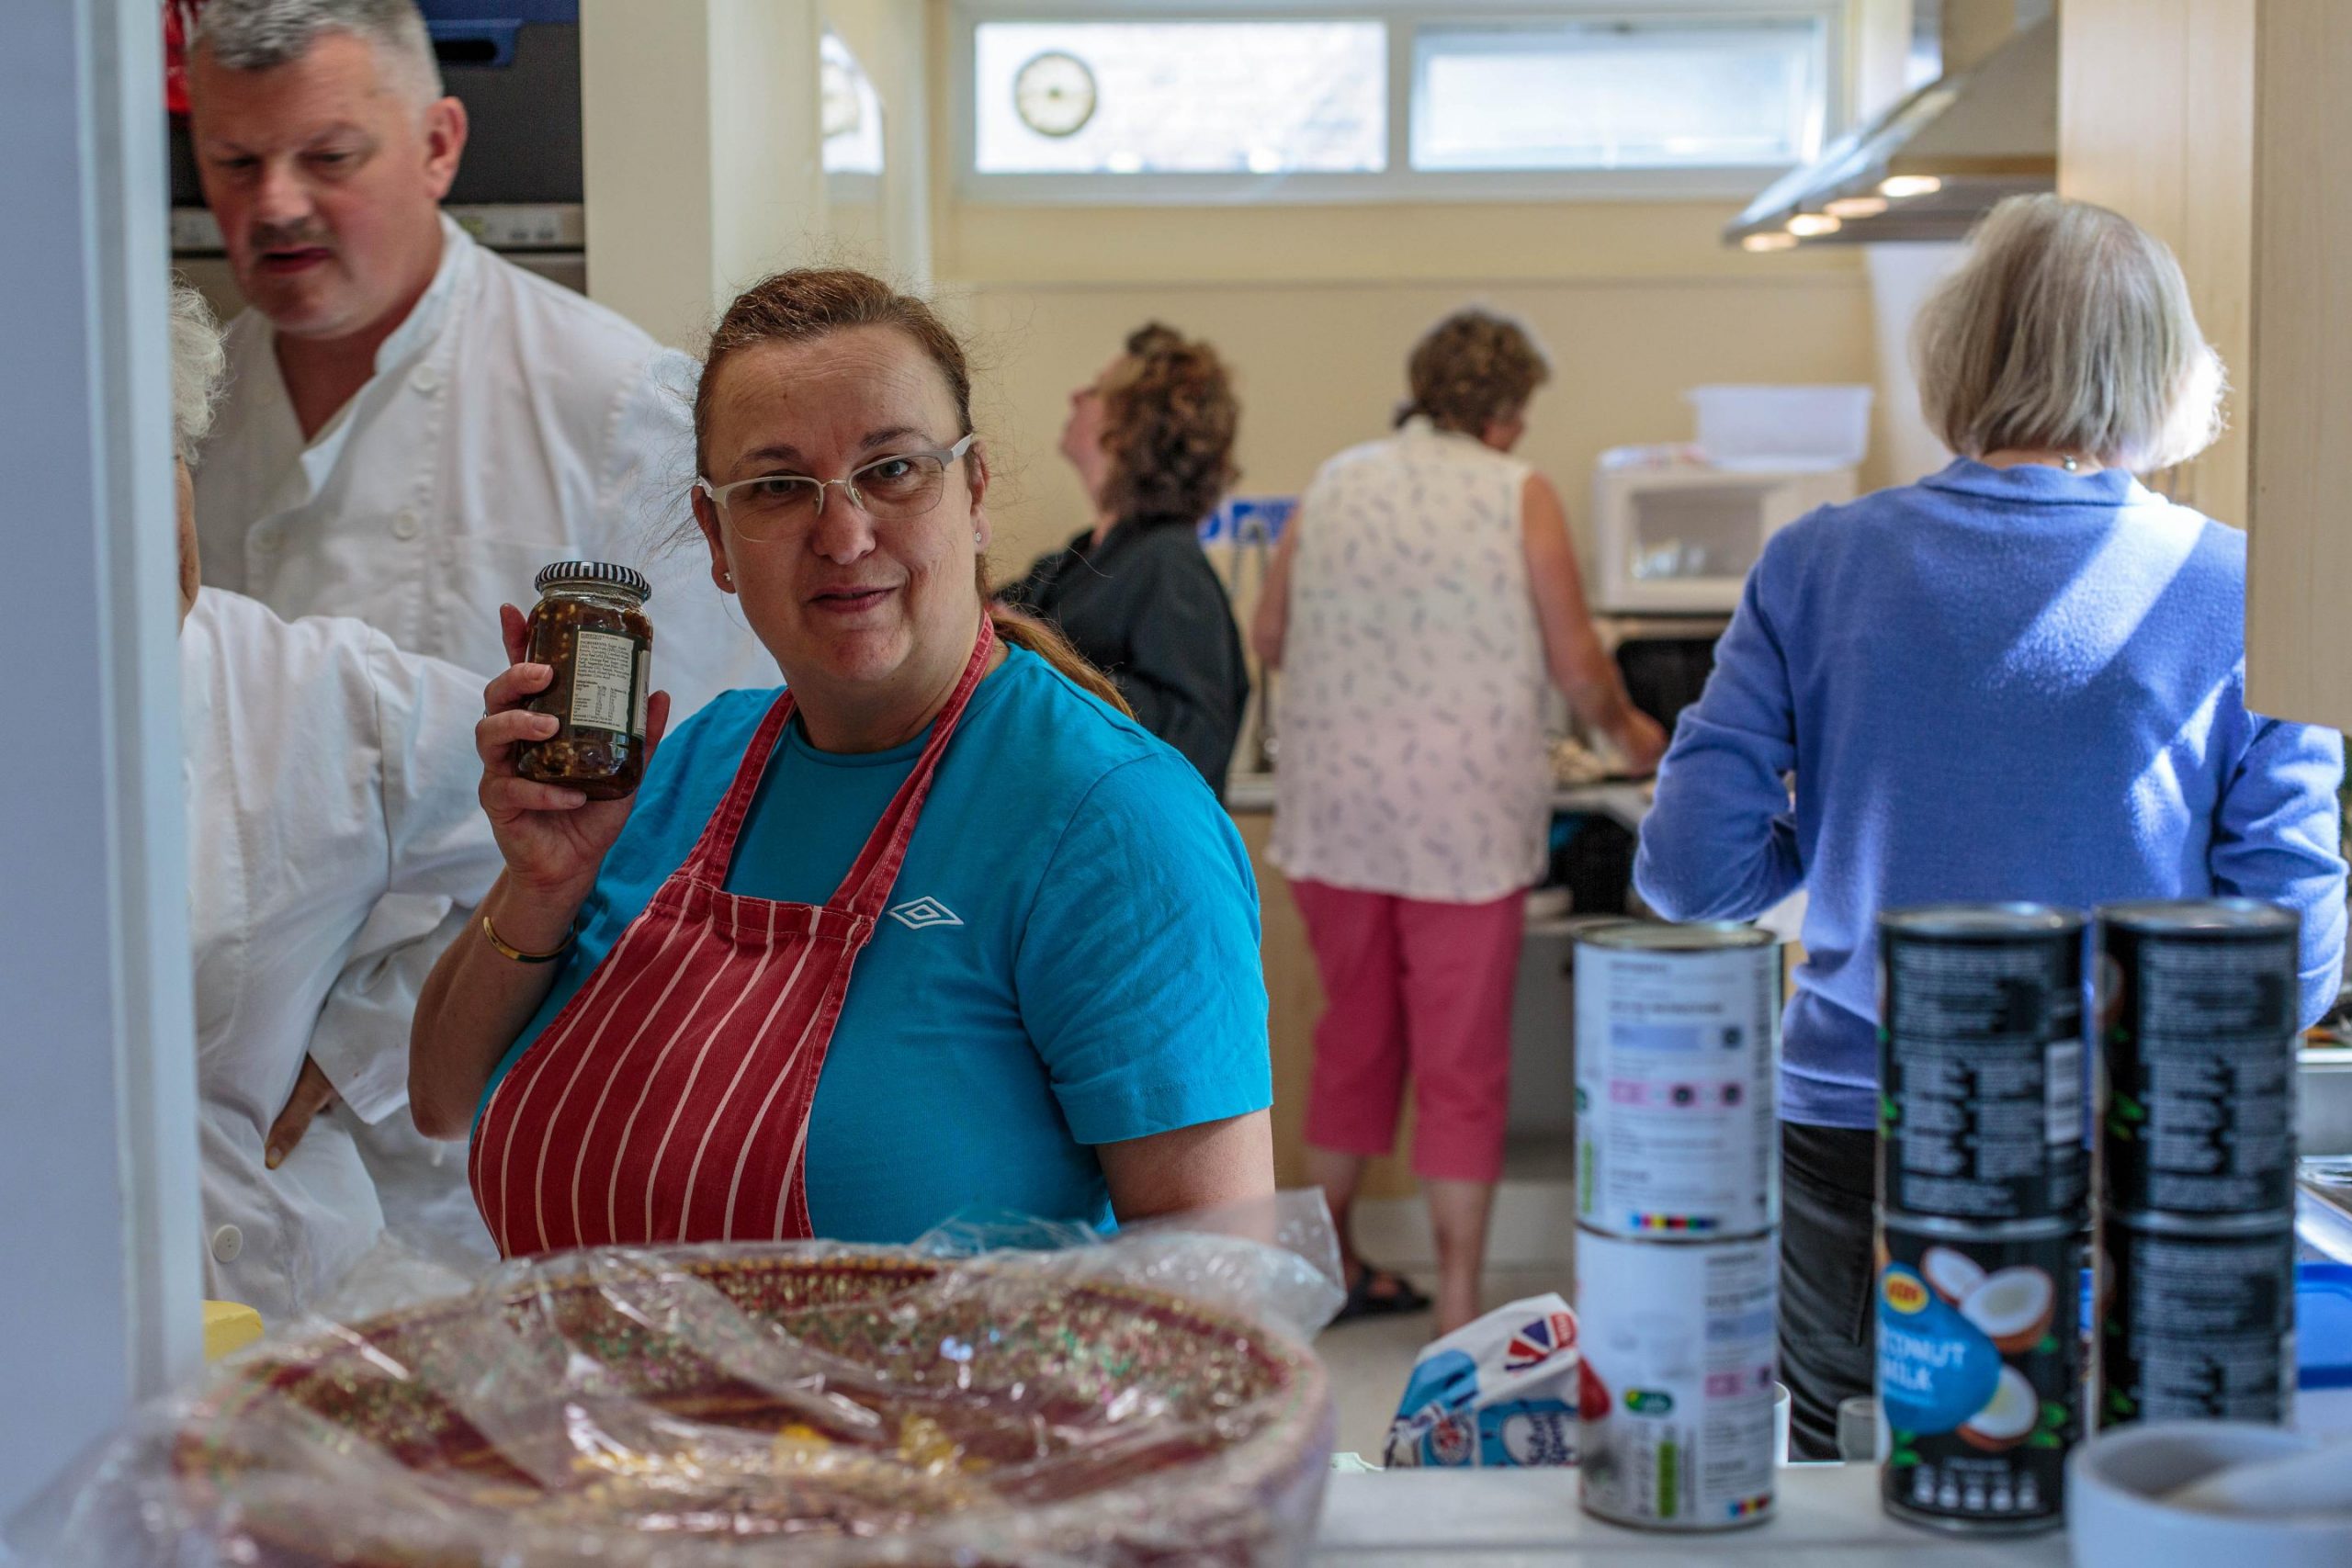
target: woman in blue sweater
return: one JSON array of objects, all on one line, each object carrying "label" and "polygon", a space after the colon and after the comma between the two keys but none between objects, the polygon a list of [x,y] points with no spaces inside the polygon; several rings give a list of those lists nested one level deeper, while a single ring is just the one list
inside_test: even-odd
[{"label": "woman in blue sweater", "polygon": [[1801,887],[1810,896],[1784,1037],[1781,1375],[1792,1391],[1796,1443],[1808,1457],[1833,1454],[1837,1403],[1872,1386],[1869,1303],[1875,1140],[1875,918],[1882,909],[1953,900],[2034,899],[2079,908],[2123,899],[2239,895],[2284,904],[2302,915],[2302,1020],[2314,1021],[2337,995],[2346,926],[2336,790],[2344,765],[2337,734],[2251,714],[2244,705],[2245,536],[2150,491],[2132,478],[2193,457],[2217,432],[2222,368],[2198,330],[2178,265],[2161,243],[2107,209],[2040,196],[2006,201],[1979,229],[1972,255],[1923,310],[1915,346],[1925,414],[1959,458],[1934,477],[1812,513],[1775,536],[1750,575],[1702,698],[1681,717],[1643,835],[1635,884],[1669,919],[1750,919]]}]

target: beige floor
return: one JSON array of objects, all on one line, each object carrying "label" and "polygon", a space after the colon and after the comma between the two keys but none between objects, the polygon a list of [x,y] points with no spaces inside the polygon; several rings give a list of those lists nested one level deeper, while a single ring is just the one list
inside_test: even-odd
[{"label": "beige floor", "polygon": [[[1568,1156],[1564,1147],[1513,1145],[1497,1197],[1483,1295],[1487,1309],[1551,1290],[1572,1301],[1573,1190],[1567,1178]],[[1339,1409],[1339,1450],[1358,1452],[1375,1463],[1414,1357],[1434,1332],[1433,1314],[1369,1318],[1327,1330],[1315,1344],[1329,1371]],[[1410,1275],[1427,1293],[1434,1290],[1434,1248],[1424,1202],[1416,1198],[1361,1203],[1357,1214],[1357,1243],[1367,1257]]]}]

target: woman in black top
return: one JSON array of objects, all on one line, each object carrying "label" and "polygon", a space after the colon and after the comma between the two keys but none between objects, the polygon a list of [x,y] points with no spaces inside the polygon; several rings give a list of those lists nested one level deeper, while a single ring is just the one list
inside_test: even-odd
[{"label": "woman in black top", "polygon": [[1181,751],[1220,793],[1250,694],[1242,648],[1225,590],[1198,545],[1196,529],[1238,476],[1230,457],[1239,413],[1226,368],[1213,349],[1155,322],[1131,334],[1123,352],[1092,381],[1073,392],[1060,446],[1094,502],[1095,522],[1063,548],[1041,557],[1023,580],[1002,590],[1001,598],[1056,624],[1085,657],[1109,675],[1146,728]]}]

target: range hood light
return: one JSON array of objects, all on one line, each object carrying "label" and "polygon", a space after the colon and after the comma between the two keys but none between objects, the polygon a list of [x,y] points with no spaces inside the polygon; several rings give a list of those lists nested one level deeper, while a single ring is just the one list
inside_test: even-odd
[{"label": "range hood light", "polygon": [[1743,250],[1752,253],[1761,253],[1789,250],[1797,244],[1796,237],[1790,233],[1780,231],[1762,231],[1745,236],[1740,243]]},{"label": "range hood light", "polygon": [[1793,215],[1787,221],[1785,227],[1788,233],[1800,239],[1817,238],[1837,232],[1842,226],[1841,220],[1825,213],[1804,212]]},{"label": "range hood light", "polygon": [[1891,200],[1901,200],[1912,197],[1935,194],[1942,189],[1942,179],[1933,175],[1895,175],[1881,181],[1879,188],[1882,195]]},{"label": "range hood light", "polygon": [[1877,216],[1888,210],[1890,203],[1886,197],[1878,196],[1845,197],[1825,203],[1824,210],[1831,216],[1842,220],[1855,220]]}]

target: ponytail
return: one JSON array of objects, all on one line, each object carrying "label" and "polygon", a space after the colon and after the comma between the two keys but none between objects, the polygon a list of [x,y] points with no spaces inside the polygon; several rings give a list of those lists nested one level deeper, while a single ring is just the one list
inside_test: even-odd
[{"label": "ponytail", "polygon": [[1064,678],[1130,719],[1134,711],[1108,677],[1081,655],[1058,630],[1045,622],[992,598],[985,560],[976,563],[977,583],[982,603],[998,637],[1008,646],[1022,648],[1041,659]]}]

